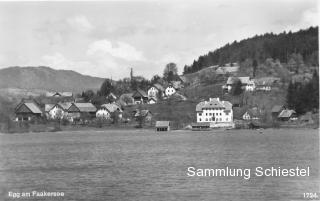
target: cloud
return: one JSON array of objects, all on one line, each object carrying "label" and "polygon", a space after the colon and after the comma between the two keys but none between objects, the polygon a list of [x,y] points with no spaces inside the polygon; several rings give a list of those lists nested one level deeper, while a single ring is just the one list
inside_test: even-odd
[{"label": "cloud", "polygon": [[78,16],[76,16],[69,18],[66,20],[67,24],[76,30],[82,32],[89,32],[93,30],[94,28],[94,27],[89,21],[86,16],[80,15]]},{"label": "cloud", "polygon": [[116,42],[116,45],[113,45],[109,40],[106,39],[102,40],[96,41],[90,44],[88,49],[87,51],[87,55],[108,55],[125,60],[130,61],[141,61],[145,60],[145,59],[141,51],[136,50],[136,48],[124,42]]}]

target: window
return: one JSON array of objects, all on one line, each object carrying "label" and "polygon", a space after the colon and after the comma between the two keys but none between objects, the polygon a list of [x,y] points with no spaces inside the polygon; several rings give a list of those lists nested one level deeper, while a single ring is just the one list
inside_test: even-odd
[{"label": "window", "polygon": [[202,116],[202,113],[199,113],[199,116]]},{"label": "window", "polygon": [[228,121],[228,118],[226,118],[226,121]]},{"label": "window", "polygon": [[206,121],[208,121],[208,118],[206,118]]},{"label": "window", "polygon": [[201,121],[201,118],[199,118],[199,121]]}]

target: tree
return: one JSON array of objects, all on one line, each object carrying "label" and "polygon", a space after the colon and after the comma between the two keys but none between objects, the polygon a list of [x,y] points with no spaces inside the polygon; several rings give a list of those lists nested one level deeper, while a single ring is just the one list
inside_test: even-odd
[{"label": "tree", "polygon": [[151,79],[151,84],[159,83],[157,82],[161,79],[159,75],[154,75]]},{"label": "tree", "polygon": [[122,96],[122,102],[123,100],[126,104],[126,105],[134,103],[133,102],[133,98],[130,96],[125,94],[125,95]]},{"label": "tree", "polygon": [[102,96],[106,96],[110,94],[114,89],[114,88],[111,82],[107,79],[102,83],[102,84],[99,91],[99,95]]},{"label": "tree", "polygon": [[169,76],[170,73],[170,77],[172,80],[172,77],[178,74],[177,70],[177,66],[176,64],[171,62],[172,63],[168,63],[165,67],[163,75],[163,78],[166,80],[168,80]]},{"label": "tree", "polygon": [[235,96],[238,95],[240,95],[243,91],[242,87],[242,83],[241,80],[237,79],[234,83],[231,90],[231,94]]},{"label": "tree", "polygon": [[91,90],[87,90],[84,92],[82,92],[82,97],[83,97],[85,102],[89,102],[95,95],[95,93]]},{"label": "tree", "polygon": [[258,64],[257,60],[253,60],[253,65],[252,63],[253,69],[253,77],[257,76],[256,75],[256,72]]}]

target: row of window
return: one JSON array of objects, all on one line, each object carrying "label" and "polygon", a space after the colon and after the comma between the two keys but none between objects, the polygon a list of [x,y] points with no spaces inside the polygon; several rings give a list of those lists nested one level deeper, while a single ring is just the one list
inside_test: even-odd
[{"label": "row of window", "polygon": [[[217,118],[211,117],[213,118],[205,118],[205,121],[214,121],[219,122],[220,121],[221,123],[222,119],[223,118]],[[200,123],[202,120],[202,118],[199,118]],[[228,121],[228,118],[226,118],[226,121]]]},{"label": "row of window", "polygon": [[[205,113],[205,116],[215,116],[213,115],[220,116],[218,115],[222,116],[222,113]],[[202,116],[202,113],[199,113],[199,116]]]}]

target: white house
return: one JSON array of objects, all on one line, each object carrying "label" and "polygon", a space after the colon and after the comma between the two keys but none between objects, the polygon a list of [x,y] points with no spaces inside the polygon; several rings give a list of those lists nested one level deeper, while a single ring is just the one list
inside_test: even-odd
[{"label": "white house", "polygon": [[165,91],[163,87],[159,84],[155,84],[149,88],[147,92],[148,96],[148,102],[149,104],[153,104],[156,103],[159,96],[164,96],[164,91]]},{"label": "white house", "polygon": [[229,93],[230,92],[232,88],[239,79],[240,83],[241,81],[242,87],[245,91],[254,91],[256,87],[254,80],[250,79],[250,77],[229,77],[226,84],[222,86],[223,89],[227,89]]},{"label": "white house", "polygon": [[[45,105],[46,114],[48,119],[59,119],[68,118],[68,110],[72,104],[70,103],[58,103],[54,105],[48,104]],[[50,107],[51,105],[51,109]]]},{"label": "white house", "polygon": [[101,118],[110,119],[112,113],[117,111],[119,116],[118,116],[120,120],[122,118],[122,114],[123,112],[119,106],[116,104],[112,103],[110,104],[105,104],[101,105],[101,107],[97,110],[96,115],[97,118]]},{"label": "white house", "polygon": [[176,89],[171,85],[168,85],[165,90],[165,95],[168,97],[176,93]]},{"label": "white house", "polygon": [[210,127],[232,127],[234,126],[233,121],[233,115],[232,104],[228,101],[222,101],[221,102],[219,98],[210,98],[209,101],[203,101],[197,104],[196,109],[197,117],[197,121],[198,123],[203,122],[208,122],[210,123]]}]

